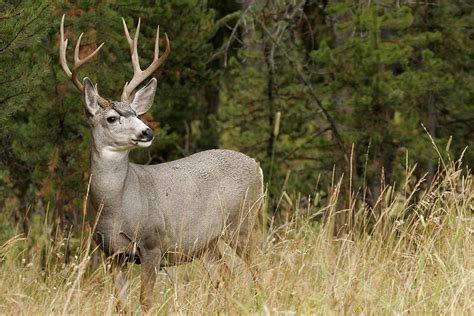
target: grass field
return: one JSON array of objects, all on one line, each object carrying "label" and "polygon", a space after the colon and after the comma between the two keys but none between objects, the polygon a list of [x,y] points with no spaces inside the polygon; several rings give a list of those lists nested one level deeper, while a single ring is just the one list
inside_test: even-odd
[{"label": "grass field", "polygon": [[[386,186],[383,202],[383,215],[375,222],[367,221],[371,213],[362,203],[356,203],[351,211],[354,215],[354,229],[343,237],[333,238],[333,219],[336,212],[336,202],[339,192],[335,190],[326,206],[318,209],[310,216],[294,207],[288,221],[260,223],[256,229],[256,241],[252,251],[251,265],[257,279],[254,284],[248,271],[228,251],[225,260],[235,271],[219,291],[213,287],[200,261],[161,271],[155,288],[156,304],[152,313],[199,314],[261,314],[282,315],[305,314],[474,314],[474,197],[471,172],[461,171],[458,163],[448,162],[430,189],[420,189],[420,184],[412,183],[408,172],[406,184],[396,190]],[[93,248],[88,246],[88,232],[71,239],[72,251],[70,262],[64,263],[64,246],[61,239],[53,240],[46,219],[37,218],[32,231],[27,239],[19,235],[1,243],[0,252],[0,313],[9,315],[20,314],[115,314],[113,288],[107,262],[100,260],[93,269]],[[139,266],[130,266],[128,309],[139,314]]]}]

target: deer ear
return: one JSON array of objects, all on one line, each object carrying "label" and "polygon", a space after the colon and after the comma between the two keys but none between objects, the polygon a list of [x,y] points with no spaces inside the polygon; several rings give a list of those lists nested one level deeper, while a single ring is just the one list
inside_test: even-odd
[{"label": "deer ear", "polygon": [[131,104],[132,109],[139,115],[146,113],[151,107],[153,103],[154,98],[157,87],[157,80],[154,78],[152,78],[147,85],[140,89],[135,95],[133,100]]},{"label": "deer ear", "polygon": [[88,118],[92,118],[96,113],[99,108],[97,99],[97,93],[95,88],[89,78],[85,77],[83,81],[84,91],[85,108],[86,114]]}]

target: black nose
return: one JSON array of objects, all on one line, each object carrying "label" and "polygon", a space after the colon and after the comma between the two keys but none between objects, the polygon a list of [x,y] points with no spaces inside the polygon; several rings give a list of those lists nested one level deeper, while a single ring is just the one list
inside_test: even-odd
[{"label": "black nose", "polygon": [[153,139],[153,133],[152,129],[148,128],[146,130],[142,131],[142,137],[146,139],[146,140],[150,140]]}]

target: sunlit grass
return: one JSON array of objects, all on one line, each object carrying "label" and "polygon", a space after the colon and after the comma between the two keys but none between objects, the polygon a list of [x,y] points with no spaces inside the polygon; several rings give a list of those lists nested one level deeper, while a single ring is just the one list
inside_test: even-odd
[{"label": "sunlit grass", "polygon": [[[354,227],[349,233],[337,238],[333,237],[333,217],[336,212],[335,203],[308,213],[294,207],[287,222],[271,222],[266,230],[256,229],[256,238],[250,265],[257,279],[254,284],[249,272],[237,263],[234,274],[219,291],[212,286],[204,267],[199,261],[161,271],[155,289],[156,303],[152,313],[213,314],[217,313],[234,314],[310,314],[373,314],[412,313],[474,314],[474,234],[472,175],[468,172],[461,172],[459,163],[448,162],[429,189],[422,190],[408,180],[398,191],[387,187],[384,196],[383,218],[371,222],[366,220],[370,213],[364,203],[355,204],[351,211],[354,215]],[[37,218],[29,237],[15,236],[2,243],[0,250],[0,314],[115,314],[115,301],[112,282],[107,262],[100,258],[94,263],[94,245],[89,243],[89,231],[82,231],[82,238],[71,239],[72,253],[67,264],[64,259],[64,247],[62,239],[52,240],[47,220]],[[139,266],[130,266],[129,277],[130,296],[128,302],[129,310],[139,313]],[[226,263],[232,263],[232,252],[227,250]],[[311,220],[312,215],[323,220]]]}]

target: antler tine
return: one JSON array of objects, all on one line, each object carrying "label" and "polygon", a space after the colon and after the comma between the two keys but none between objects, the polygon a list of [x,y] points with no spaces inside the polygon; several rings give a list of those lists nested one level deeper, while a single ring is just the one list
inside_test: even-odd
[{"label": "antler tine", "polygon": [[138,49],[137,51],[138,38],[140,26],[140,17],[139,19],[134,37],[134,39],[131,38],[125,21],[123,17],[122,20],[125,34],[129,45],[131,55],[132,63],[133,68],[134,72],[141,71],[141,69],[139,64]]},{"label": "antler tine", "polygon": [[159,33],[160,27],[158,24],[157,28],[155,40],[154,58],[154,62],[155,61],[158,59],[159,55],[159,38],[160,40]]},{"label": "antler tine", "polygon": [[83,90],[82,83],[78,80],[77,75],[82,66],[95,56],[102,47],[105,44],[103,43],[98,47],[89,55],[83,59],[80,59],[79,55],[80,47],[81,40],[84,33],[81,33],[77,41],[74,52],[74,67],[72,73],[72,81],[73,79],[75,85],[78,86],[78,85],[82,87],[82,88],[77,87],[83,92]]},{"label": "antler tine", "polygon": [[79,56],[80,43],[83,35],[85,33],[81,33],[78,39],[75,49],[74,60],[76,66],[77,64],[77,67],[81,67],[83,65],[97,54],[104,44],[105,43],[103,43],[96,48],[93,53],[92,53],[83,59],[81,60]]},{"label": "antler tine", "polygon": [[159,25],[157,28],[157,33],[155,41],[154,59],[152,63],[146,69],[142,71],[139,64],[139,59],[137,46],[140,24],[140,18],[138,21],[137,27],[133,41],[131,38],[125,21],[122,17],[125,35],[130,48],[132,64],[133,68],[134,74],[131,81],[126,83],[123,90],[122,97],[122,101],[128,101],[131,95],[138,85],[151,75],[161,66],[168,56],[171,50],[169,40],[167,35],[165,34],[166,38],[167,46],[164,54],[159,58]]},{"label": "antler tine", "polygon": [[68,78],[72,78],[71,77],[72,74],[67,65],[66,56],[66,52],[68,41],[69,40],[64,38],[64,23],[65,15],[63,15],[61,20],[60,29],[60,63],[64,71]]},{"label": "antler tine", "polygon": [[[61,20],[60,31],[60,63],[66,75],[74,84],[81,92],[84,92],[84,88],[81,82],[78,80],[77,75],[82,66],[95,56],[105,43],[100,44],[92,53],[83,59],[80,59],[79,54],[81,40],[84,33],[81,33],[77,41],[74,52],[74,66],[72,72],[69,68],[66,57],[66,53],[68,41],[64,34],[64,25],[65,15],[63,15]],[[98,95],[98,101],[99,105],[103,106],[107,106],[110,102]]]},{"label": "antler tine", "polygon": [[134,54],[132,55],[133,61],[133,63],[137,70],[141,71],[139,63],[138,48],[137,49],[138,42],[138,38],[140,29],[141,19],[139,18],[133,42],[134,46],[133,45]]}]

